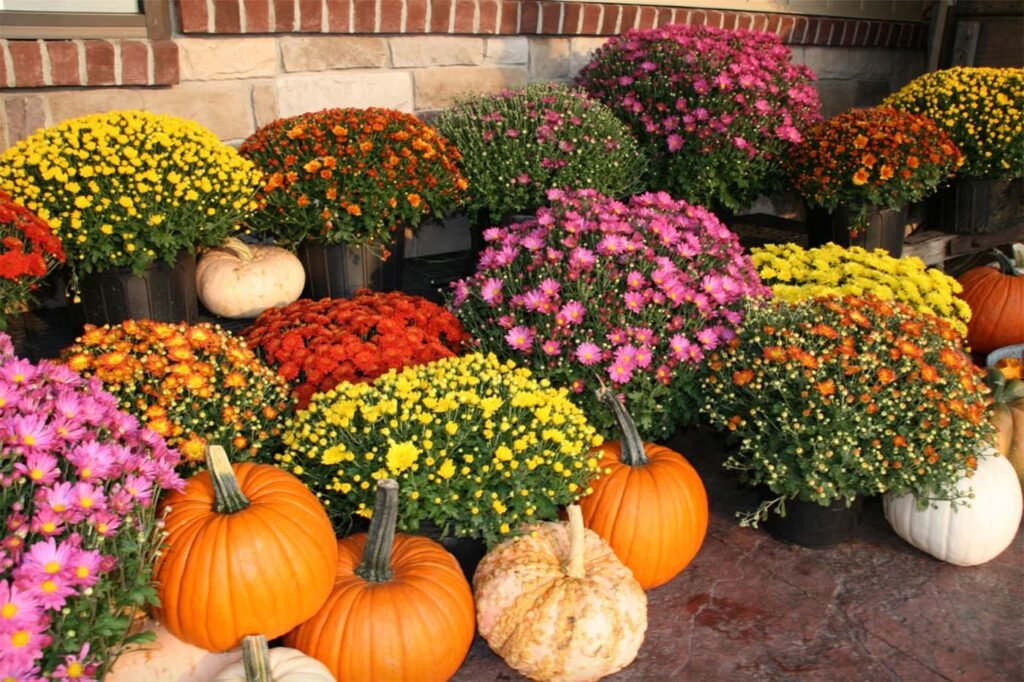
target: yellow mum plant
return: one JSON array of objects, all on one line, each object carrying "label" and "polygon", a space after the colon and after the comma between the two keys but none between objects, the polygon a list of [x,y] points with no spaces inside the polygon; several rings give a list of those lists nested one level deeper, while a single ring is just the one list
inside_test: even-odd
[{"label": "yellow mum plant", "polygon": [[173,263],[181,250],[220,244],[242,218],[257,206],[253,198],[262,178],[254,165],[218,139],[211,131],[190,120],[140,111],[117,111],[72,119],[41,130],[0,154],[0,188],[45,219],[62,241],[70,268],[78,275],[124,267],[140,272],[157,259]]},{"label": "yellow mum plant", "polygon": [[298,412],[283,434],[286,449],[277,461],[302,479],[322,500],[337,529],[344,533],[356,515],[371,516],[377,480],[391,478],[399,481],[399,528],[415,531],[425,519],[441,528],[442,534],[481,538],[491,546],[524,523],[555,518],[559,508],[589,493],[588,482],[600,473],[598,458],[591,450],[602,442],[579,408],[570,401],[567,389],[554,389],[547,380],[534,378],[529,370],[479,353],[437,361],[398,372],[393,370],[369,384],[342,383],[333,390],[315,396],[307,409]]},{"label": "yellow mum plant", "polygon": [[763,282],[771,288],[775,297],[791,303],[822,296],[860,296],[871,294],[884,301],[894,300],[902,302],[919,312],[931,314],[946,320],[962,335],[966,334],[966,324],[972,315],[969,306],[956,295],[962,291],[961,285],[953,278],[934,268],[929,268],[918,258],[894,258],[881,248],[869,251],[859,247],[845,248],[832,243],[812,249],[805,249],[796,244],[786,243],[752,248],[752,260]]},{"label": "yellow mum plant", "polygon": [[978,178],[987,177],[1008,179],[1024,176],[1024,68],[955,67],[949,69],[931,72],[918,77],[884,100],[882,105],[929,117],[948,133],[965,157],[965,163],[959,175]]}]

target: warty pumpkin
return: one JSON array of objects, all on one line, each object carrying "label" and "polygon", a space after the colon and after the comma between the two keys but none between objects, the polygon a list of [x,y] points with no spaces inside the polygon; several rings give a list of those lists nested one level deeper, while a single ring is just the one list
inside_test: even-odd
[{"label": "warty pumpkin", "polygon": [[953,509],[952,504],[947,500],[931,501],[925,509],[918,508],[916,496],[910,494],[899,496],[888,493],[882,498],[886,518],[896,533],[910,544],[940,560],[960,566],[975,566],[994,559],[1010,545],[1016,535],[1024,508],[1021,489],[1010,462],[990,448],[978,457],[977,467],[972,477],[963,479],[957,488],[964,493],[973,488],[974,497],[968,501],[970,506]]},{"label": "warty pumpkin", "polygon": [[155,615],[173,635],[189,643],[211,651],[223,651],[237,646],[244,635],[263,634],[271,638],[282,635],[314,614],[330,592],[337,553],[333,528],[320,502],[294,475],[272,466],[249,463],[230,465],[221,446],[207,447],[208,470],[191,477],[181,492],[173,492],[164,500],[166,541],[155,571],[160,606]]},{"label": "warty pumpkin", "polygon": [[570,505],[566,523],[545,522],[526,527],[521,535],[500,543],[484,557],[473,576],[479,633],[508,665],[529,678],[543,682],[586,682],[599,679],[629,665],[635,658],[644,639],[647,625],[647,600],[644,590],[603,539],[585,527],[579,505]]},{"label": "warty pumpkin", "polygon": [[322,661],[340,682],[444,681],[453,676],[466,656],[476,631],[472,591],[456,560],[441,545],[424,537],[395,533],[398,504],[398,484],[390,479],[379,480],[369,531],[340,539],[333,590],[317,613],[286,636],[284,643]]},{"label": "warty pumpkin", "polygon": [[959,296],[971,307],[972,316],[968,324],[967,339],[973,353],[985,354],[997,348],[1024,342],[1024,270],[1018,270],[1012,261],[997,250],[998,267],[984,266],[971,269],[958,279],[964,290]]},{"label": "warty pumpkin", "polygon": [[211,682],[335,682],[335,678],[321,662],[295,649],[280,647],[269,649],[266,637],[260,635],[243,637],[240,660],[236,660],[222,669]]},{"label": "warty pumpkin", "polygon": [[621,561],[629,568],[645,590],[668,582],[688,565],[701,547],[708,525],[708,503],[705,488],[695,469],[678,453],[666,447],[642,441],[635,425],[625,408],[611,391],[600,389],[597,396],[613,411],[622,432],[622,440],[603,444],[600,466],[606,473],[591,483],[592,493],[580,500],[585,525],[607,541]]},{"label": "warty pumpkin", "polygon": [[298,258],[284,248],[268,245],[249,245],[235,238],[229,238],[222,246],[205,252],[196,265],[196,287],[199,300],[212,314],[231,319],[254,318],[268,308],[286,305],[298,299],[305,284],[305,272]]}]

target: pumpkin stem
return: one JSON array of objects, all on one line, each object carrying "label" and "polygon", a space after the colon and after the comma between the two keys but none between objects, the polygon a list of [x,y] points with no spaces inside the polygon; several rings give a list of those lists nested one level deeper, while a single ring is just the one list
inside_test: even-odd
[{"label": "pumpkin stem", "polygon": [[563,572],[569,577],[577,579],[585,578],[586,574],[584,564],[584,550],[585,542],[584,525],[582,511],[579,505],[574,504],[567,507],[569,540],[569,554],[568,561],[563,568]]},{"label": "pumpkin stem", "polygon": [[247,635],[242,638],[242,646],[243,662],[246,682],[272,682],[268,643],[264,635]]},{"label": "pumpkin stem", "polygon": [[643,442],[634,422],[625,408],[614,393],[605,387],[597,389],[596,393],[597,399],[608,405],[615,416],[622,433],[621,440],[621,461],[628,466],[640,466],[648,464],[648,459],[645,454]]},{"label": "pumpkin stem", "polygon": [[360,565],[356,568],[355,573],[369,582],[386,582],[392,578],[391,559],[398,512],[398,483],[391,479],[383,479],[378,481],[373,512]]},{"label": "pumpkin stem", "polygon": [[1001,273],[1005,275],[1016,275],[1015,263],[1001,251],[996,248],[993,252],[997,259]]},{"label": "pumpkin stem", "polygon": [[206,461],[214,489],[215,501],[213,509],[217,513],[231,514],[242,510],[249,506],[250,502],[242,491],[223,447],[216,445],[208,445],[206,449]]},{"label": "pumpkin stem", "polygon": [[233,237],[229,237],[220,247],[231,252],[240,260],[246,262],[252,260],[254,256],[249,246],[237,238]]}]

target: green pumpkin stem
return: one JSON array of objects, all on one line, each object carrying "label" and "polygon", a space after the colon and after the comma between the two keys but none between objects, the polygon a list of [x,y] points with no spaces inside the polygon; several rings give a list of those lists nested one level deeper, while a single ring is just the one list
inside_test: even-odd
[{"label": "green pumpkin stem", "polygon": [[641,466],[648,464],[648,459],[645,454],[643,442],[634,422],[625,408],[614,393],[606,388],[602,387],[595,392],[598,399],[608,405],[615,416],[621,431],[621,461],[628,466]]},{"label": "green pumpkin stem", "polygon": [[243,662],[246,682],[272,682],[268,643],[264,635],[247,635],[242,638],[242,646]]},{"label": "green pumpkin stem", "polygon": [[398,483],[391,479],[383,479],[378,481],[373,512],[360,565],[355,570],[355,574],[370,582],[386,582],[392,578],[391,559],[398,513]]},{"label": "green pumpkin stem", "polygon": [[586,577],[584,562],[584,552],[585,542],[584,525],[582,511],[579,505],[574,504],[567,507],[569,540],[569,558],[562,571],[569,577],[579,579]]},{"label": "green pumpkin stem", "polygon": [[223,447],[216,445],[208,445],[206,449],[206,461],[214,489],[215,500],[213,509],[217,513],[232,514],[247,508],[250,502],[242,491]]},{"label": "green pumpkin stem", "polygon": [[1017,273],[1014,260],[1012,260],[1000,250],[997,249],[992,252],[995,255],[999,265],[1000,272],[1005,275],[1016,275]]}]

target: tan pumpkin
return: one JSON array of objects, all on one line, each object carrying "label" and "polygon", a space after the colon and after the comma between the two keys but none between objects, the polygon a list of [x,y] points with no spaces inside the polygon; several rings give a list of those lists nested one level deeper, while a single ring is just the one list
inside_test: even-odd
[{"label": "tan pumpkin", "polygon": [[249,245],[230,237],[222,246],[205,252],[196,265],[196,284],[199,300],[211,313],[228,319],[254,318],[268,308],[286,305],[298,299],[305,284],[305,272],[297,256],[282,248],[268,245]]},{"label": "tan pumpkin", "polygon": [[568,507],[568,523],[541,523],[527,527],[521,535],[501,543],[484,557],[473,576],[479,632],[491,647],[511,667],[529,678],[543,682],[585,682],[599,679],[624,668],[634,660],[643,641],[647,625],[646,595],[628,567],[622,564],[606,542],[594,532],[584,528],[582,513],[578,505]]},{"label": "tan pumpkin", "polygon": [[236,652],[235,660],[224,668],[213,678],[211,682],[337,682],[335,678],[323,663],[295,649],[283,647],[268,648],[266,637],[261,636],[247,636],[243,638],[241,652]]},{"label": "tan pumpkin", "polygon": [[155,620],[147,620],[138,627],[140,632],[150,630],[155,633],[155,641],[138,646],[121,655],[104,679],[108,682],[139,682],[143,680],[159,680],[163,682],[206,682],[227,664],[239,658],[238,652],[213,653],[179,640]]},{"label": "tan pumpkin", "polygon": [[993,393],[993,402],[991,408],[991,420],[996,429],[995,450],[1010,461],[1023,487],[1024,485],[1024,380],[1016,379],[1006,381],[1002,371],[990,367],[986,381]]}]

